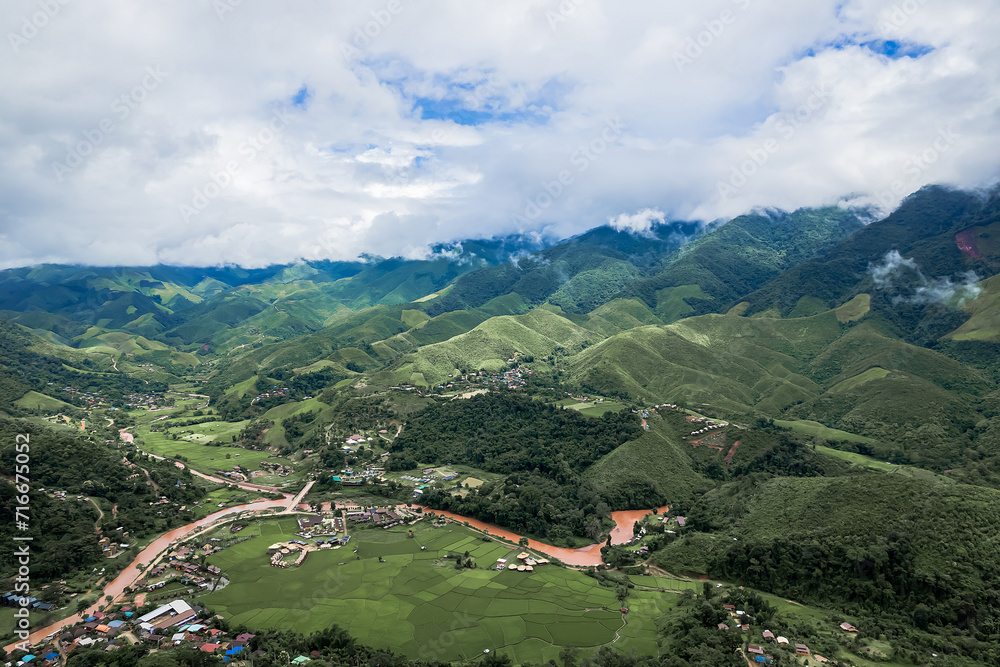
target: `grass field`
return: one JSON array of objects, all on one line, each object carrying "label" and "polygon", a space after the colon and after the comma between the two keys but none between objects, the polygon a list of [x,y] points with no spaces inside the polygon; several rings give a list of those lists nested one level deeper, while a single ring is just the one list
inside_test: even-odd
[{"label": "grass field", "polygon": [[[212,475],[216,470],[222,469],[226,470],[237,464],[252,470],[258,469],[261,461],[267,460],[286,465],[291,464],[287,460],[274,458],[267,452],[250,450],[236,447],[210,446],[186,440],[171,440],[165,433],[152,433],[141,430],[137,432],[142,444],[138,446],[144,451],[168,458],[180,455],[187,458],[187,463],[194,470]],[[204,424],[196,426],[182,427],[176,430],[187,430],[214,425],[216,424]],[[255,483],[267,484],[271,482],[254,479]],[[230,458],[225,458],[228,453]]]},{"label": "grass field", "polygon": [[881,461],[859,454],[821,446],[817,446],[816,450],[828,455],[844,460],[856,465],[860,465],[883,471],[887,473],[907,475],[914,478],[932,481],[940,481],[948,483],[955,483],[952,479],[924,469]]},{"label": "grass field", "polygon": [[563,407],[574,410],[585,416],[594,417],[599,417],[608,412],[617,412],[627,407],[622,403],[611,400],[606,400],[600,403],[592,402],[566,401],[563,405]]},{"label": "grass field", "polygon": [[[400,651],[413,658],[447,661],[477,657],[486,649],[507,653],[516,663],[554,660],[563,646],[591,649],[610,643],[621,650],[656,653],[654,625],[661,606],[669,603],[670,594],[652,592],[639,594],[620,640],[613,641],[624,624],[614,592],[579,572],[546,565],[529,574],[491,569],[498,557],[511,558],[514,552],[496,542],[485,542],[476,534],[460,526],[438,528],[418,523],[412,540],[403,529],[357,531],[347,548],[312,552],[301,567],[282,570],[268,566],[266,549],[271,543],[291,537],[296,524],[288,519],[261,523],[248,529],[261,535],[210,557],[210,562],[224,569],[232,584],[199,600],[226,616],[235,625],[244,624],[252,628],[292,628],[307,633],[335,623],[349,629],[352,635],[369,645]],[[442,559],[450,552],[467,552],[476,559],[477,570],[454,570],[453,561]]]},{"label": "grass field", "polygon": [[828,427],[815,421],[803,420],[788,421],[786,420],[774,420],[775,425],[792,430],[794,432],[810,436],[817,437],[828,440],[842,440],[859,443],[870,444],[875,442],[873,439],[863,436]]},{"label": "grass field", "polygon": [[37,409],[46,413],[54,413],[61,412],[67,409],[73,409],[72,405],[58,399],[34,391],[30,391],[19,399],[14,402],[18,407],[26,409]]}]

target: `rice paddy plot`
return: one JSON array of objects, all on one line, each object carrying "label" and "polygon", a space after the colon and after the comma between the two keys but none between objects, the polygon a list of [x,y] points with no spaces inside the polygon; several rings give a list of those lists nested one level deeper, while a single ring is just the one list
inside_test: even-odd
[{"label": "rice paddy plot", "polygon": [[[407,537],[408,526],[386,531],[363,529],[355,531],[347,548],[312,551],[300,567],[271,568],[266,553],[270,544],[289,539],[296,529],[293,520],[263,520],[248,529],[258,536],[210,556],[209,562],[222,568],[231,584],[199,600],[232,620],[254,629],[283,628],[309,633],[337,623],[362,642],[425,660],[453,661],[481,656],[485,649],[505,653],[517,662],[539,662],[557,657],[562,647],[575,646],[587,653],[607,644],[623,651],[655,647],[654,625],[659,606],[649,601],[628,617],[637,630],[613,642],[624,621],[614,591],[577,571],[545,565],[530,573],[495,569],[497,558],[513,558],[511,550],[498,543],[484,542],[474,533],[459,525],[436,528],[424,522],[413,527],[414,538]],[[448,553],[473,553],[477,568],[456,570]],[[650,600],[660,593],[647,593]]]}]

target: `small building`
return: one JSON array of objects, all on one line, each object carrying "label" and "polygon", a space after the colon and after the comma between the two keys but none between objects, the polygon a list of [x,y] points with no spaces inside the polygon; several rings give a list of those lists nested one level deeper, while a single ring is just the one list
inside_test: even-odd
[{"label": "small building", "polygon": [[758,655],[762,655],[764,654],[763,650],[760,646],[754,645],[748,645],[747,651],[751,654]]},{"label": "small building", "polygon": [[797,643],[795,646],[796,652],[798,655],[802,655],[809,656],[810,654],[810,650],[806,645]]},{"label": "small building", "polygon": [[762,634],[763,638],[766,642],[772,642],[776,639],[774,635],[770,630],[765,630]]},{"label": "small building", "polygon": [[851,633],[856,633],[857,629],[849,623],[845,622],[840,624],[840,628],[846,632]]}]

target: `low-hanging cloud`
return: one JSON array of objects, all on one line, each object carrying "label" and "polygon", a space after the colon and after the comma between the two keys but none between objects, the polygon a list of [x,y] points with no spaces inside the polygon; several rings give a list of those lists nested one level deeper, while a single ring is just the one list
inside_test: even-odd
[{"label": "low-hanging cloud", "polygon": [[[957,274],[957,279],[949,276],[929,278],[923,274],[914,258],[903,258],[897,250],[893,249],[886,253],[881,261],[869,264],[869,272],[877,289],[881,291],[905,291],[909,294],[896,294],[892,300],[894,304],[905,303],[923,305],[938,304],[959,307],[967,301],[974,299],[984,290],[978,284],[981,279],[975,272],[969,271]],[[906,281],[907,285],[902,287],[897,286],[908,273],[910,280]]]},{"label": "low-hanging cloud", "polygon": [[634,214],[622,213],[609,219],[608,223],[614,230],[628,232],[639,236],[652,237],[653,235],[652,229],[654,224],[665,224],[665,215],[661,210],[646,208]]},{"label": "low-hanging cloud", "polygon": [[869,269],[876,287],[880,290],[890,289],[892,286],[893,279],[897,277],[906,269],[916,270],[916,262],[912,259],[904,259],[895,248],[886,253],[885,257],[880,262],[870,264]]}]

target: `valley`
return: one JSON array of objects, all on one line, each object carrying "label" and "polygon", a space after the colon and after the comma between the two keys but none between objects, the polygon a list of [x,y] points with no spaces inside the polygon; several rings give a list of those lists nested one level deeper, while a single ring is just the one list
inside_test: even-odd
[{"label": "valley", "polygon": [[[1000,213],[999,200],[928,187],[882,221],[840,208],[750,214],[715,227],[664,223],[643,236],[604,227],[544,248],[514,240],[465,243],[452,256],[421,260],[382,259],[356,264],[305,263],[266,270],[46,267],[0,271],[0,420],[4,434],[31,433],[35,529],[37,603],[49,605],[30,638],[40,649],[65,648],[63,626],[93,634],[86,618],[150,611],[175,597],[193,608],[196,630],[167,627],[185,647],[212,644],[216,636],[271,652],[309,640],[355,652],[388,651],[415,662],[481,661],[486,648],[518,664],[651,656],[694,664],[745,664],[760,643],[779,662],[798,660],[794,643],[809,644],[811,663],[915,665],[932,653],[948,655],[951,665],[990,664],[1000,653],[997,503],[1000,499],[1000,370],[990,324],[995,318],[996,248],[979,240]],[[971,270],[979,279],[974,299],[956,288],[929,302],[926,275],[941,284]],[[133,628],[140,645],[164,647],[158,632]],[[799,638],[789,646],[767,643],[764,631]],[[520,552],[548,564],[518,571]],[[323,522],[328,532],[313,534],[298,521]],[[728,606],[752,605],[743,623]],[[84,304],[66,291],[99,294]],[[4,492],[14,497],[14,480],[3,477]]]}]

